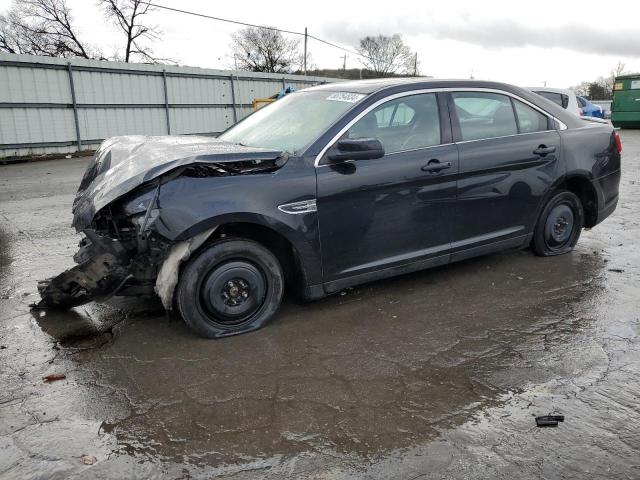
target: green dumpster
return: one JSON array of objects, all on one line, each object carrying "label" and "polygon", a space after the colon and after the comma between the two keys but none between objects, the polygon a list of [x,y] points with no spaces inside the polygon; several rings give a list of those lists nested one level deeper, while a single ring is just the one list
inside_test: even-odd
[{"label": "green dumpster", "polygon": [[624,75],[615,78],[613,90],[612,115],[611,119],[614,127],[631,128],[640,128],[640,74]]}]

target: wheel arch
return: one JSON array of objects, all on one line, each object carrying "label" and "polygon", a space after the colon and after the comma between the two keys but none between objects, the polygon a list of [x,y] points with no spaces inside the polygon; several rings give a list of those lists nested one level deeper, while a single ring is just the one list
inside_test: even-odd
[{"label": "wheel arch", "polygon": [[222,224],[216,229],[202,248],[222,238],[240,238],[255,241],[268,249],[278,260],[282,268],[285,278],[285,289],[293,290],[299,295],[304,295],[304,290],[299,288],[308,285],[308,275],[297,248],[286,236],[274,229],[257,223],[245,222],[231,222]]},{"label": "wheel arch", "polygon": [[576,173],[568,175],[564,178],[563,182],[556,187],[556,190],[563,189],[569,190],[579,198],[582,204],[584,211],[584,227],[589,228],[596,226],[598,214],[598,195],[596,189],[590,179],[585,175]]},{"label": "wheel arch", "polygon": [[560,177],[549,189],[538,207],[536,218],[537,223],[544,207],[554,194],[561,190],[567,190],[577,195],[582,204],[584,211],[584,227],[589,228],[595,226],[597,222],[599,201],[597,191],[587,173],[574,172]]},{"label": "wheel arch", "polygon": [[176,239],[181,240],[193,237],[211,228],[215,228],[209,237],[198,249],[199,250],[222,238],[236,237],[252,240],[266,247],[276,256],[284,271],[286,288],[305,298],[315,297],[308,292],[308,287],[321,283],[321,267],[318,253],[300,231],[275,219],[256,214],[235,214],[215,217],[202,221],[183,232]]}]

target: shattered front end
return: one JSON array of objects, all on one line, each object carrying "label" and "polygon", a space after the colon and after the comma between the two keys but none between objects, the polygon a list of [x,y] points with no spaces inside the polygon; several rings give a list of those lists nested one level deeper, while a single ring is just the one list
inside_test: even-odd
[{"label": "shattered front end", "polygon": [[[74,258],[77,265],[55,277],[39,282],[38,287],[42,300],[34,308],[69,308],[95,300],[104,300],[114,295],[159,295],[166,309],[171,309],[179,265],[213,233],[213,227],[204,232],[195,232],[188,238],[176,241],[179,232],[169,231],[162,217],[162,192],[176,179],[246,175],[274,172],[287,161],[280,151],[268,150],[227,143],[210,137],[167,136],[161,137],[126,136],[107,139],[95,153],[84,174],[73,204],[73,225],[77,232],[85,234]],[[164,225],[164,236],[158,232],[157,223]]]},{"label": "shattered front end", "polygon": [[[149,192],[144,192],[128,202],[120,202],[111,208],[107,208],[97,214],[90,227],[83,230],[85,237],[80,241],[79,250],[73,257],[77,265],[55,277],[39,282],[38,289],[42,299],[35,307],[66,309],[95,300],[105,300],[116,294],[153,294],[158,265],[164,257],[169,245],[151,233],[147,228],[153,221],[152,213],[154,196],[149,197]],[[131,211],[137,207],[138,211]]]},{"label": "shattered front end", "polygon": [[38,282],[38,290],[41,296],[41,300],[36,306],[40,308],[69,308],[83,304],[93,300],[103,300],[115,294],[124,284],[130,276],[126,267],[128,260],[126,251],[119,242],[100,235],[92,230],[85,230],[86,237],[82,239],[79,251],[73,256],[78,265],[64,272],[56,277]]}]

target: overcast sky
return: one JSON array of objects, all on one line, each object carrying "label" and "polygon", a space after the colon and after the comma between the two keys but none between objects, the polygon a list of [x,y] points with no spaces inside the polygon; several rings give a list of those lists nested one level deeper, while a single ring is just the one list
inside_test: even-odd
[{"label": "overcast sky", "polygon": [[[613,2],[577,0],[500,1],[494,0],[452,0],[445,2],[403,0],[392,2],[329,0],[316,2],[222,1],[206,0],[156,0],[160,4],[253,23],[270,25],[301,32],[306,25],[310,33],[353,49],[361,36],[401,33],[409,47],[418,53],[422,74],[443,78],[476,78],[503,81],[524,86],[546,85],[566,87],[607,74],[621,60],[632,71],[640,71],[640,2],[636,0],[617,0]],[[158,25],[163,32],[162,40],[152,45],[157,56],[172,58],[184,65],[227,69],[232,63],[229,54],[230,36],[239,26],[165,11],[155,11],[149,17],[151,22]],[[93,0],[68,0],[84,41],[98,45],[106,54],[112,53],[121,39],[102,17]],[[337,68],[342,66],[343,51],[309,40],[313,63],[320,67]],[[356,57],[347,53],[347,68],[360,66]],[[7,11],[12,0],[0,0],[0,11]]]}]

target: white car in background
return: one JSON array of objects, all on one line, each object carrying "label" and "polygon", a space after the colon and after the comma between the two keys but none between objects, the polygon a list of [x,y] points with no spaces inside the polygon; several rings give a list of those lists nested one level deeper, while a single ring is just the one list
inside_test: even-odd
[{"label": "white car in background", "polygon": [[525,87],[526,89],[531,91],[544,97],[578,116],[582,116],[583,114],[578,102],[577,96],[573,90],[547,87]]}]

